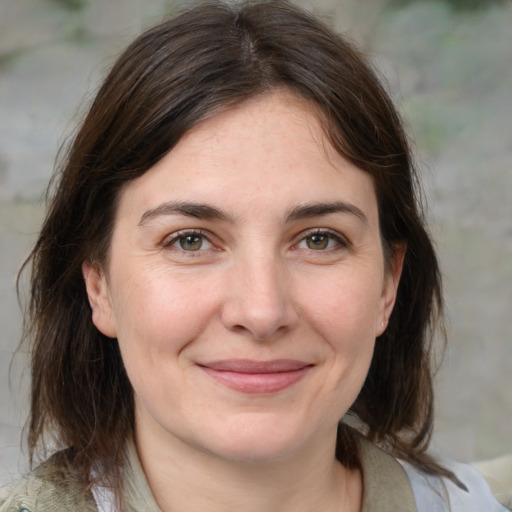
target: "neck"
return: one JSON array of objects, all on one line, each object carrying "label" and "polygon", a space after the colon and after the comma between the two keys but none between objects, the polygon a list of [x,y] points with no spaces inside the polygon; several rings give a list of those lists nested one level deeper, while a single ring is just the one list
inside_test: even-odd
[{"label": "neck", "polygon": [[204,510],[210,512],[224,512],[236,510],[247,512],[310,512],[315,510],[352,512],[359,511],[361,507],[362,483],[359,471],[346,469],[335,459],[334,452],[336,432],[329,443],[317,443],[289,457],[274,461],[254,462],[226,460],[211,453],[199,450],[178,439],[164,443],[156,437],[137,436],[137,449],[143,469],[155,499],[163,512],[183,512],[193,510]]}]

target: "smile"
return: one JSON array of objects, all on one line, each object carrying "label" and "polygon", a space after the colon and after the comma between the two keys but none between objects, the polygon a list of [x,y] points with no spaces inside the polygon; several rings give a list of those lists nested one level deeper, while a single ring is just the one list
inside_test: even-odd
[{"label": "smile", "polygon": [[292,360],[257,361],[236,359],[210,362],[198,365],[201,369],[218,382],[240,392],[251,394],[266,394],[279,392],[291,386],[301,380],[313,366],[302,361]]}]

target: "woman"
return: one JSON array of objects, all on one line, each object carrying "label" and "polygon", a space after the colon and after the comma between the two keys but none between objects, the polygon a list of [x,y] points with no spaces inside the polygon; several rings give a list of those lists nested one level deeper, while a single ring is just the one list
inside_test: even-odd
[{"label": "woman", "polygon": [[32,392],[29,444],[32,455],[50,439],[60,450],[26,477],[3,490],[1,510],[163,510],[345,511],[500,510],[481,478],[464,466],[440,465],[425,453],[432,428],[432,386],[429,359],[433,332],[442,326],[441,282],[436,257],[419,211],[410,153],[401,122],[389,98],[360,53],[316,19],[284,2],[230,6],[218,3],[200,6],[143,34],[119,58],[98,93],[63,162],[45,223],[30,258],[33,273],[29,333],[32,343]]}]

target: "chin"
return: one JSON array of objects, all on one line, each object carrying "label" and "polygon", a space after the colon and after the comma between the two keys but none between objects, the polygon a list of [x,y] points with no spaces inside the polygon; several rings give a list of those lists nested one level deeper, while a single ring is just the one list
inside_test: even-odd
[{"label": "chin", "polygon": [[227,460],[238,463],[255,464],[265,464],[290,459],[297,452],[297,448],[285,445],[280,445],[263,441],[260,443],[249,441],[246,443],[242,443],[235,445],[225,446],[218,450],[218,455]]},{"label": "chin", "polygon": [[[223,458],[234,462],[256,464],[290,459],[308,445],[308,436],[288,425],[282,425],[278,427],[274,425],[265,425],[256,421],[251,426],[228,427],[216,443],[210,443],[211,451]],[[210,442],[215,440],[210,438]]]}]

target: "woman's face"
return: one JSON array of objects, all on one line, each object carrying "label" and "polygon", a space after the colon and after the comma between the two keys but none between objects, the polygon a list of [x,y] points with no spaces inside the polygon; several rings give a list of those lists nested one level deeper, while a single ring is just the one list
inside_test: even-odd
[{"label": "woman's face", "polygon": [[366,378],[376,337],[384,331],[395,297],[400,265],[386,273],[380,237],[376,196],[370,176],[336,154],[328,143],[311,106],[289,93],[277,92],[259,96],[199,124],[184,137],[173,150],[143,176],[129,183],[121,194],[106,272],[83,265],[95,325],[106,335],[117,338],[126,370],[134,390],[137,439],[149,438],[204,451],[229,460],[272,460],[289,456],[315,446],[333,446],[337,423],[355,400]]}]

